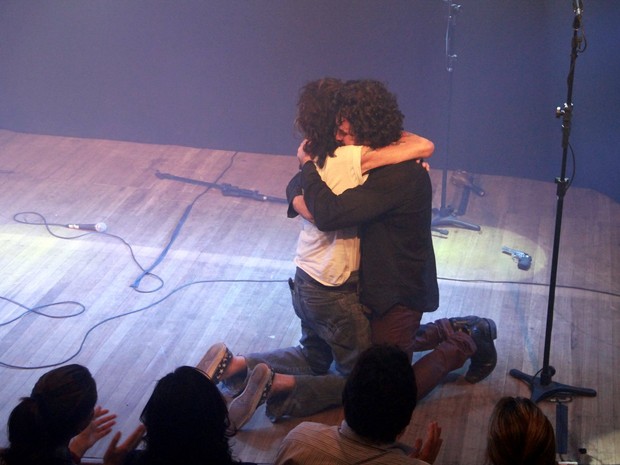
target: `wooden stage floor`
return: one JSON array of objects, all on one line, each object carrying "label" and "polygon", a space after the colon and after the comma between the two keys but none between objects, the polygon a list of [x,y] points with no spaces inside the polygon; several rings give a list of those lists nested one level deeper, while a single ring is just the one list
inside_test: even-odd
[{"label": "wooden stage floor", "polygon": [[[287,181],[297,170],[296,157],[24,134],[0,130],[0,438],[0,446],[6,444],[6,419],[20,397],[28,394],[36,379],[53,365],[72,363],[86,364],[97,379],[101,404],[119,415],[117,428],[126,433],[132,431],[156,381],[179,365],[195,365],[212,342],[225,341],[234,352],[263,351],[296,344],[300,327],[291,307],[286,279],[292,275],[298,223],[285,217],[285,204],[226,194],[219,188],[224,184],[282,199]],[[482,226],[480,232],[455,228],[435,239],[442,307],[429,318],[475,314],[492,318],[498,323],[498,366],[488,380],[471,386],[461,378],[467,367],[453,374],[418,405],[403,440],[410,442],[423,435],[428,421],[439,420],[445,441],[436,464],[482,464],[487,422],[494,403],[503,395],[531,396],[529,387],[508,374],[512,368],[534,375],[542,366],[556,200],[554,183],[495,176],[475,176],[476,182],[487,192],[483,198],[472,194],[463,219]],[[597,397],[575,397],[568,405],[568,459],[591,464],[620,464],[620,266],[620,205],[595,191],[572,188],[565,200],[550,361],[557,371],[553,381],[597,390]],[[262,406],[246,428],[234,438],[234,452],[243,460],[271,462],[282,437],[302,419],[269,423]],[[81,235],[62,226],[41,226],[43,220],[55,225],[106,222],[108,234]],[[524,250],[533,257],[532,268],[526,272],[501,251],[502,245]],[[156,177],[158,172],[219,184],[207,190],[205,186]],[[132,288],[141,273],[155,262],[174,235],[175,239],[153,272]],[[339,409],[313,416],[312,420],[336,423],[342,417]],[[441,171],[433,171],[435,206],[441,199]],[[544,401],[539,404],[554,424],[557,405]],[[454,206],[458,201],[459,189],[449,183],[447,197]],[[90,457],[102,457],[108,438],[89,451]],[[185,220],[175,235],[174,231],[186,212]]]}]

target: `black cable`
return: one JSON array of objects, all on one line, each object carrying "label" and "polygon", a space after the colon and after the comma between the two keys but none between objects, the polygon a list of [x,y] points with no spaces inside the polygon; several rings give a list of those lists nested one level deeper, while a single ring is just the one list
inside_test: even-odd
[{"label": "black cable", "polygon": [[[148,276],[160,282],[158,287],[148,291],[142,291],[136,288],[133,289],[141,293],[147,293],[156,292],[164,286],[164,282],[162,278],[152,272],[145,270],[136,257],[132,247],[125,239],[120,236],[106,232],[89,231],[84,233],[68,236],[64,236],[56,233],[50,228],[51,226],[66,227],[68,226],[66,224],[58,223],[49,223],[43,215],[37,212],[29,211],[25,212],[19,212],[13,215],[13,220],[21,224],[34,225],[43,225],[52,236],[61,239],[72,240],[93,234],[101,235],[119,240],[127,247],[130,253],[132,260],[140,270],[142,270],[142,276]],[[33,215],[41,221],[34,222],[28,220],[27,215]]]},{"label": "black cable", "polygon": [[[54,233],[49,226],[66,226],[62,224],[52,223],[47,222],[44,216],[36,212],[21,212],[16,214],[12,217],[15,221],[23,224],[40,225],[44,225],[52,236],[63,239],[75,239],[94,233],[90,232],[73,236],[62,236]],[[539,286],[549,286],[549,283],[513,281],[474,279],[442,277],[438,277],[438,280],[471,283],[494,284],[509,284]],[[153,290],[149,291],[140,291],[136,289],[138,292],[149,293],[157,291],[163,287],[164,281],[158,276],[145,270],[138,261],[134,253],[132,246],[120,236],[104,232],[98,232],[100,234],[117,239],[126,245],[134,262],[142,271],[156,279],[160,282],[160,286]],[[615,297],[620,297],[620,293],[614,293],[614,292],[577,286],[558,285],[555,287],[572,290],[577,290]],[[41,219],[40,223],[17,219],[21,215],[27,215],[29,214],[34,215]],[[204,193],[200,193],[192,203],[196,201]]]},{"label": "black cable", "polygon": [[[147,270],[139,263],[130,244],[119,236],[105,232],[98,233],[119,240],[126,245],[134,262],[143,272],[139,278],[130,286],[136,291],[142,293],[151,293],[160,290],[164,285],[164,280],[150,271],[161,262],[177,237],[180,230],[196,202],[213,187],[209,186],[204,191],[197,195],[187,207],[172,234],[169,242],[160,255]],[[64,364],[76,357],[81,351],[89,335],[98,327],[110,321],[147,310],[162,302],[174,294],[190,286],[198,284],[215,283],[285,283],[288,279],[276,280],[215,280],[203,280],[187,283],[176,288],[160,299],[146,306],[104,319],[87,330],[76,352],[64,360],[53,364],[34,367],[19,366],[10,364],[0,361],[0,366],[17,369],[33,369],[50,368]],[[85,311],[85,307],[79,302],[69,301],[55,303],[29,308],[13,300],[0,296],[0,298],[25,309],[25,312],[9,321],[0,323],[0,327],[5,326],[32,312],[50,318],[71,318],[79,315]],[[94,233],[89,231],[85,233],[71,236],[64,236],[54,233],[49,226],[58,226],[67,227],[63,224],[53,223],[48,223],[44,216],[36,212],[21,212],[14,215],[13,219],[18,223],[35,225],[44,225],[52,236],[62,239],[75,239]],[[438,277],[439,280],[469,283],[526,285],[537,286],[549,286],[545,283],[510,281],[500,281]],[[70,304],[77,305],[82,309],[74,314],[59,316],[54,316],[41,312],[40,309],[63,304]],[[159,281],[159,286],[149,291],[143,291],[137,288],[144,276],[149,276]],[[562,286],[557,287],[601,294],[620,298],[620,294],[575,286]],[[215,183],[231,168],[238,151],[231,158],[228,165],[216,179]],[[40,219],[40,222],[33,222],[21,216],[33,215]],[[574,164],[574,154],[570,146]]]},{"label": "black cable", "polygon": [[[210,185],[202,192],[196,196],[192,202],[187,206],[172,233],[169,241],[155,261],[139,276],[130,287],[131,287],[137,291],[147,293],[154,292],[160,288],[150,291],[139,291],[138,289],[143,277],[150,274],[151,270],[155,268],[164,259],[172,245],[178,236],[181,229],[188,217],[195,203],[204,195],[211,190],[213,186]],[[228,164],[215,180],[213,184],[216,184],[232,166],[235,158],[239,152],[235,152],[230,159]]]},{"label": "black cable", "polygon": [[[70,240],[80,238],[91,234],[96,231],[90,231],[75,235],[69,236],[63,236],[53,232],[49,226],[67,227],[67,224],[55,223],[51,223],[47,221],[45,217],[41,214],[37,212],[29,211],[24,212],[19,212],[13,215],[13,220],[18,223],[30,225],[42,225],[46,228],[50,235],[57,238]],[[22,216],[26,217],[26,215],[33,215],[40,219],[40,222],[36,222],[28,221],[28,218],[20,219],[21,215]]]},{"label": "black cable", "polygon": [[[266,280],[254,279],[213,279],[211,280],[200,280],[184,284],[174,289],[158,300],[143,307],[125,312],[105,319],[97,323],[88,329],[75,353],[63,360],[52,364],[31,367],[15,365],[4,362],[0,360],[0,366],[16,369],[35,369],[52,368],[66,363],[75,358],[82,350],[90,334],[97,328],[108,322],[127,316],[145,311],[161,303],[173,295],[188,287],[199,284],[218,283],[286,283],[289,279],[270,279]],[[509,281],[471,280],[455,278],[446,278],[440,277],[439,280],[471,283],[492,284],[505,284],[524,285],[545,286],[548,284],[540,283],[533,283]],[[571,286],[564,286],[565,288],[574,289],[590,292],[603,294],[616,297],[620,297],[620,295],[615,293],[584,288]],[[73,303],[79,305],[83,308],[84,305],[71,301],[45,305],[31,309],[18,317],[19,318],[30,312],[41,314],[47,316],[41,312],[35,311],[35,309],[47,307],[53,305],[59,305],[63,303]],[[67,318],[76,316],[83,313],[84,309],[76,314],[63,316],[56,318]],[[12,302],[23,308],[27,307],[4,297],[0,297],[5,300]],[[0,324],[0,326],[4,326],[16,320],[16,318],[10,321]]]},{"label": "black cable", "polygon": [[[20,319],[26,315],[32,313],[45,317],[53,319],[62,319],[75,317],[85,312],[86,309],[84,305],[75,301],[66,301],[51,303],[30,308],[12,299],[0,295],[0,299],[11,303],[26,310],[26,311],[10,320],[4,322],[0,322],[0,327],[6,326]],[[62,305],[67,305],[67,304],[79,306],[79,311],[71,314],[63,315],[52,315],[42,312],[41,309]]]},{"label": "black cable", "polygon": [[[532,282],[514,281],[493,280],[475,279],[456,278],[438,277],[438,280],[469,283],[494,284],[504,284],[525,285],[547,287],[549,283]],[[577,286],[558,285],[555,287],[565,289],[582,291],[614,297],[620,297],[620,293],[614,293],[614,292]]]},{"label": "black cable", "polygon": [[[251,280],[253,279],[240,280],[212,279],[214,280],[200,280],[184,284],[174,289],[158,300],[143,307],[125,312],[102,320],[89,328],[86,332],[80,343],[78,348],[74,353],[63,360],[55,363],[37,366],[23,366],[10,364],[0,360],[0,366],[7,368],[28,370],[53,368],[67,363],[79,355],[83,348],[89,335],[97,328],[111,321],[145,311],[161,303],[173,295],[188,287],[199,284],[216,283],[286,283],[289,279],[275,280]],[[16,304],[25,308],[22,304]],[[70,315],[72,317],[77,315]]]}]

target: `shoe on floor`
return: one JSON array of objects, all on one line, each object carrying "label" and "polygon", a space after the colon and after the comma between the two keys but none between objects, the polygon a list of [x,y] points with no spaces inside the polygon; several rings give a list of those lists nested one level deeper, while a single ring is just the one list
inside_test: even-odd
[{"label": "shoe on floor", "polygon": [[211,346],[200,361],[196,367],[206,374],[212,381],[215,385],[219,383],[233,355],[224,343],[219,342]]},{"label": "shoe on floor", "polygon": [[233,431],[241,429],[250,419],[256,410],[266,399],[269,394],[273,381],[274,373],[269,366],[263,363],[259,363],[255,367],[248,378],[246,386],[242,393],[231,401],[229,408],[229,417]]},{"label": "shoe on floor", "polygon": [[470,335],[476,344],[477,350],[472,356],[470,366],[465,376],[466,380],[471,383],[476,383],[484,379],[489,376],[496,366],[497,362],[497,352],[493,341],[497,338],[497,330],[495,322],[491,319],[474,316],[467,316],[458,318],[451,318],[450,321],[455,331],[463,331]]}]

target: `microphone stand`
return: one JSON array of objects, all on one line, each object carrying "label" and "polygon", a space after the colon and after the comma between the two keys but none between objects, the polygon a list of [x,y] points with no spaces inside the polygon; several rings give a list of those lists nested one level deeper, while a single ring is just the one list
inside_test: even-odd
[{"label": "microphone stand", "polygon": [[456,20],[456,15],[460,12],[461,5],[454,3],[450,0],[444,0],[448,5],[448,18],[446,34],[446,57],[447,61],[446,66],[449,76],[448,107],[446,146],[446,153],[444,167],[442,174],[441,204],[439,209],[435,208],[433,210],[434,217],[431,221],[431,229],[436,232],[447,235],[449,231],[440,227],[443,226],[453,226],[476,231],[480,231],[480,226],[478,225],[457,219],[453,206],[446,205],[447,175],[450,145],[451,108],[452,106],[453,82],[453,75],[454,65],[458,56],[453,53],[454,31]]},{"label": "microphone stand", "polygon": [[155,176],[161,179],[166,179],[178,181],[196,185],[205,186],[211,188],[219,189],[224,196],[228,196],[243,197],[261,201],[266,201],[270,202],[287,204],[288,203],[287,199],[267,195],[263,194],[256,190],[252,190],[243,188],[226,183],[218,183],[196,180],[191,178],[183,177],[157,171]]},{"label": "microphone stand", "polygon": [[555,398],[557,403],[556,428],[556,438],[558,446],[558,453],[565,453],[567,441],[567,407],[563,405],[563,401],[570,400],[572,395],[578,395],[592,397],[596,396],[596,391],[592,389],[571,386],[551,381],[556,371],[550,364],[550,351],[559,251],[564,196],[570,185],[569,180],[565,177],[572,115],[572,97],[575,65],[582,38],[578,35],[581,28],[581,0],[574,0],[575,7],[570,68],[567,80],[568,88],[566,102],[562,108],[558,107],[556,111],[556,117],[562,117],[562,145],[563,151],[560,177],[555,180],[557,187],[557,201],[555,225],[547,315],[543,362],[543,366],[539,372],[541,377],[525,374],[517,369],[510,369],[510,375],[527,383],[532,391],[531,401],[538,402],[544,399]]}]

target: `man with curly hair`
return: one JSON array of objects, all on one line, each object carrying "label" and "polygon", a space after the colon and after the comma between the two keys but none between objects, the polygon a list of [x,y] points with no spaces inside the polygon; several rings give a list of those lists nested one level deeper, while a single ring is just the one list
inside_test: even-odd
[{"label": "man with curly hair", "polygon": [[[289,281],[294,310],[301,323],[300,345],[267,352],[235,355],[222,343],[212,345],[198,365],[215,382],[221,382],[234,393],[238,393],[229,406],[230,419],[235,428],[242,428],[262,402],[266,402],[266,413],[273,421],[285,416],[307,416],[329,407],[340,405],[342,388],[360,353],[371,344],[368,309],[360,304],[358,295],[359,239],[356,227],[321,233],[309,220],[303,219],[295,260],[297,267],[294,280]],[[296,126],[305,139],[299,147],[312,153],[321,176],[335,192],[340,193],[365,181],[365,172],[378,166],[416,157],[430,156],[433,146],[430,141],[412,134],[399,134],[393,144],[374,148],[355,146],[340,147],[335,137],[337,108],[337,94],[343,84],[339,79],[328,78],[310,82],[301,89]]]},{"label": "man with curly hair", "polygon": [[[493,341],[496,337],[496,324],[490,319],[471,316],[443,319],[421,326],[423,313],[435,311],[440,304],[431,231],[432,203],[432,187],[428,173],[420,164],[410,161],[373,169],[364,184],[336,195],[322,180],[310,155],[299,151],[301,178],[305,203],[317,227],[324,232],[360,225],[361,243],[361,302],[372,310],[371,328],[373,343],[395,343],[411,357],[415,351],[431,351],[414,364],[418,386],[418,398],[425,397],[449,372],[462,367],[469,358],[472,362],[464,378],[471,383],[479,382],[492,372],[497,362],[497,355]],[[377,147],[396,141],[402,132],[404,118],[398,107],[396,98],[382,83],[372,80],[348,81],[338,93],[338,104],[336,140],[345,145],[353,144]]]}]

